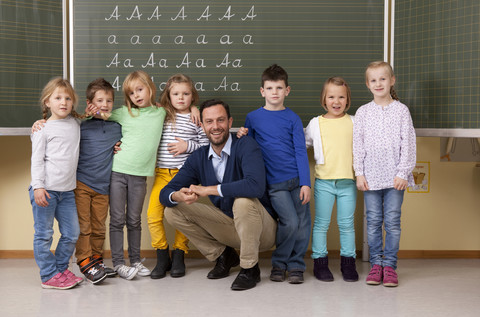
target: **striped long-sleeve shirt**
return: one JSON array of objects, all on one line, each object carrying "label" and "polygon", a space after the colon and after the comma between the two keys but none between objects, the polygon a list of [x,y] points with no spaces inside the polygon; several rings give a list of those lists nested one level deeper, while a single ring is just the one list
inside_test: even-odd
[{"label": "striped long-sleeve shirt", "polygon": [[[191,153],[202,146],[210,144],[202,128],[197,126],[190,121],[190,114],[176,114],[176,120],[175,124],[168,122],[164,122],[163,132],[157,154],[157,162],[156,166],[159,168],[180,169],[183,165],[185,161]],[[168,144],[177,142],[176,137],[185,140],[188,144],[187,151],[174,157],[171,153],[168,152]]]}]

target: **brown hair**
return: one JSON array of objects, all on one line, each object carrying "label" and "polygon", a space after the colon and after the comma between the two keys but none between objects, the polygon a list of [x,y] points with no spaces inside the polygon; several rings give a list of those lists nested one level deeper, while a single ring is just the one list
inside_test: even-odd
[{"label": "brown hair", "polygon": [[328,110],[326,106],[326,95],[327,91],[326,90],[328,85],[331,84],[338,86],[343,86],[346,88],[347,94],[347,100],[345,109],[345,113],[348,110],[351,105],[351,90],[349,86],[345,80],[343,78],[339,77],[329,77],[325,82],[322,89],[320,102],[321,102],[322,107],[328,112]]},{"label": "brown hair", "polygon": [[88,84],[86,91],[86,98],[88,101],[92,101],[95,97],[96,92],[103,90],[107,93],[111,93],[113,98],[114,98],[114,89],[110,83],[103,78],[98,78]]},{"label": "brown hair", "polygon": [[261,87],[265,87],[264,86],[265,81],[278,81],[283,80],[285,84],[286,87],[288,87],[288,75],[286,71],[280,66],[276,64],[273,64],[263,71],[261,81],[262,79]]},{"label": "brown hair", "polygon": [[134,104],[131,100],[129,95],[133,90],[133,84],[138,81],[145,85],[149,89],[150,93],[150,97],[149,101],[152,106],[156,106],[155,97],[156,93],[156,89],[155,85],[147,73],[143,71],[139,70],[131,73],[125,78],[122,89],[124,94],[125,103],[131,116],[134,116],[131,109],[134,108],[138,109],[138,106]]},{"label": "brown hair", "polygon": [[45,86],[42,91],[40,99],[40,103],[42,111],[42,117],[46,120],[51,114],[49,109],[46,104],[48,100],[57,88],[63,89],[67,94],[71,97],[73,104],[71,115],[76,118],[83,118],[83,116],[79,115],[75,110],[78,103],[78,97],[76,93],[69,80],[61,77],[55,77],[50,80]]},{"label": "brown hair", "polygon": [[192,95],[192,101],[190,106],[195,105],[199,100],[199,95],[197,91],[191,78],[186,75],[182,74],[175,74],[169,78],[163,91],[159,99],[161,106],[163,106],[166,111],[166,115],[165,122],[171,122],[175,125],[176,111],[172,104],[170,96],[170,92],[173,84],[186,83],[190,86],[190,88]]},{"label": "brown hair", "polygon": [[[365,79],[367,84],[368,82],[368,77],[367,73],[369,69],[378,68],[382,67],[386,68],[392,79],[395,76],[392,68],[390,64],[386,62],[382,61],[375,61],[373,62],[369,63],[365,71]],[[390,94],[393,100],[399,100],[399,99],[393,85],[390,88]]]}]

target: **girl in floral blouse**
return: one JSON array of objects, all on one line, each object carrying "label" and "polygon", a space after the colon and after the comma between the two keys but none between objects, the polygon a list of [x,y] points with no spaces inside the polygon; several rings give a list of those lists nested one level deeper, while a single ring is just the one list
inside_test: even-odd
[{"label": "girl in floral blouse", "polygon": [[[396,273],[400,236],[401,230],[400,226],[401,206],[403,201],[404,191],[408,186],[413,186],[413,177],[412,172],[416,162],[416,136],[409,110],[406,106],[399,101],[394,89],[395,77],[392,68],[388,63],[381,61],[369,63],[366,72],[366,85],[372,93],[374,98],[371,102],[360,107],[356,112],[354,126],[353,141],[354,168],[357,179],[357,188],[364,192],[364,200],[366,204],[368,245],[369,245],[371,270],[366,280],[366,284],[377,285],[383,282],[384,286],[398,286],[398,278]],[[386,233],[384,245],[382,225]]]}]

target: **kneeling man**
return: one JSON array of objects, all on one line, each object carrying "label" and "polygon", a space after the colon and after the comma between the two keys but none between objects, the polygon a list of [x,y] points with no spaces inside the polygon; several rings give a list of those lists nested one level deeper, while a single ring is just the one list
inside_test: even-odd
[{"label": "kneeling man", "polygon": [[[216,261],[216,266],[206,275],[210,279],[217,279],[227,277],[231,268],[240,264],[241,269],[231,287],[232,290],[244,290],[252,288],[260,281],[260,270],[258,264],[258,253],[272,248],[275,244],[276,220],[266,193],[266,179],[264,163],[261,151],[255,140],[246,136],[239,139],[234,135],[229,133],[233,121],[227,104],[219,100],[204,101],[200,108],[202,126],[210,142],[210,146],[205,146],[192,153],[178,173],[160,193],[160,202],[166,206],[165,217],[172,226],[182,232],[209,261]],[[208,195],[214,206],[198,203],[197,199]],[[240,249],[240,258],[237,254],[234,248]]]}]

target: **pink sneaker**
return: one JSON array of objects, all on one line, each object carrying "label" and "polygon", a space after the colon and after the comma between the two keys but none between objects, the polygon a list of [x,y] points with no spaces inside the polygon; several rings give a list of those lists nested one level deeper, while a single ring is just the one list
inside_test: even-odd
[{"label": "pink sneaker", "polygon": [[397,274],[393,268],[389,266],[385,266],[383,269],[383,285],[387,287],[394,287],[398,286],[398,279]]},{"label": "pink sneaker", "polygon": [[72,288],[78,284],[73,280],[69,278],[65,275],[61,273],[57,273],[56,275],[47,281],[41,284],[42,288],[49,289],[61,289],[63,290]]},{"label": "pink sneaker", "polygon": [[73,280],[75,283],[75,285],[77,285],[83,282],[83,278],[81,277],[76,276],[74,273],[67,269],[61,274],[63,274],[69,279]]},{"label": "pink sneaker", "polygon": [[382,267],[379,265],[375,264],[371,269],[366,279],[366,283],[370,285],[379,285],[382,281]]}]

